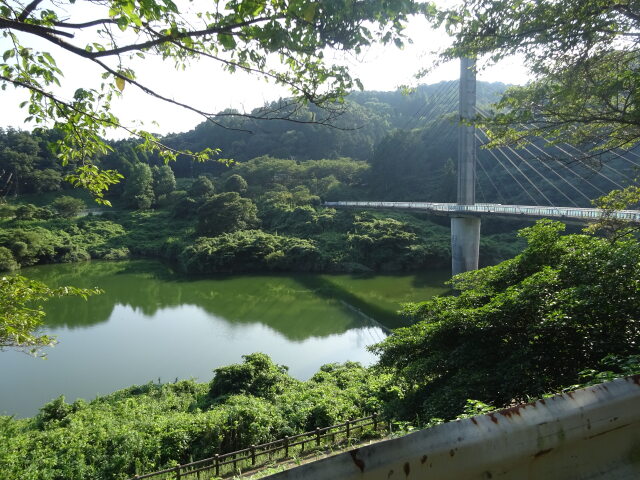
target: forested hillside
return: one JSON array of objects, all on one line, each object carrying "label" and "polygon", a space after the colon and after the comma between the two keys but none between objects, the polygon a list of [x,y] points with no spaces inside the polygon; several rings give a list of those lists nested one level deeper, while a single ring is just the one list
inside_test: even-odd
[{"label": "forested hillside", "polygon": [[[190,132],[166,136],[165,143],[179,149],[220,148],[220,157],[231,161],[199,163],[184,156],[169,164],[138,149],[135,141],[113,141],[113,151],[96,160],[100,167],[120,171],[125,178],[105,195],[114,207],[100,211],[101,216],[76,217],[82,210],[92,207],[90,198],[63,180],[76,166],[61,166],[49,147],[57,132],[45,130],[29,133],[11,129],[0,133],[1,194],[8,203],[2,208],[3,230],[0,240],[1,269],[7,270],[40,263],[79,261],[94,258],[117,259],[132,256],[157,257],[169,260],[188,272],[295,271],[361,272],[414,270],[449,265],[449,235],[446,220],[416,215],[346,212],[321,207],[322,201],[346,199],[404,199],[450,201],[455,197],[455,105],[456,81],[418,87],[413,93],[387,92],[362,92],[351,94],[333,127],[299,121],[314,119],[316,107],[301,107],[294,115],[296,121],[227,118],[223,127],[204,122]],[[519,247],[512,234],[483,238],[483,262],[490,264],[513,255]],[[482,103],[494,101],[504,84],[482,84],[478,94]]]},{"label": "forested hillside", "polygon": [[[7,203],[3,208],[3,232],[0,236],[0,268],[7,270],[40,263],[77,261],[95,258],[159,257],[175,263],[187,272],[302,271],[352,272],[413,270],[449,265],[450,257],[447,220],[417,215],[338,211],[321,207],[323,200],[405,200],[450,202],[456,199],[456,115],[457,81],[419,87],[413,92],[355,92],[338,107],[346,111],[330,126],[309,123],[319,114],[316,107],[297,107],[290,121],[224,117],[222,126],[204,122],[191,131],[167,136],[163,141],[177,150],[219,148],[221,161],[198,162],[184,155],[169,164],[139,149],[135,141],[112,141],[113,151],[94,161],[102,168],[118,170],[125,179],[111,188],[104,197],[114,205],[97,216],[75,218],[81,211],[92,206],[92,200],[63,180],[76,166],[61,166],[49,147],[57,132],[45,130],[29,133],[10,129],[0,132],[0,192]],[[628,181],[633,161],[613,157],[602,166],[572,164],[567,147],[530,146],[525,151],[479,150],[477,198],[478,202],[590,206],[590,200]],[[481,261],[487,265],[511,257],[522,245],[512,233],[521,225],[487,221],[482,241]],[[483,111],[504,90],[505,84],[478,84],[478,104]],[[547,161],[530,158],[537,154]],[[278,108],[277,102],[264,108]]]}]

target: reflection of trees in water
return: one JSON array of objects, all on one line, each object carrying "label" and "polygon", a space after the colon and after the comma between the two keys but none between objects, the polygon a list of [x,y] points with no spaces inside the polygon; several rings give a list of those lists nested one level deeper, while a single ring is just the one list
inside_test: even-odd
[{"label": "reflection of trees in water", "polygon": [[107,321],[117,304],[128,306],[150,317],[162,309],[184,305],[195,305],[209,314],[233,323],[261,323],[277,331],[290,340],[300,341],[310,337],[324,337],[367,325],[364,319],[340,303],[346,302],[374,318],[384,312],[350,294],[343,288],[315,275],[289,276],[233,276],[209,278],[195,277],[189,278],[174,272],[169,266],[153,261],[126,261],[122,262],[96,262],[68,265],[48,265],[25,271],[27,275],[52,285],[99,286],[106,293],[87,299],[65,299],[50,302],[47,306],[48,317],[47,324],[53,327],[87,327]]}]

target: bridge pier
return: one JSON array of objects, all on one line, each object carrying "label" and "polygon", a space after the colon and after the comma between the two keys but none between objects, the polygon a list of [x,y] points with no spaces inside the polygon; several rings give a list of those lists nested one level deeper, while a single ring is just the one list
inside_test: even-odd
[{"label": "bridge pier", "polygon": [[451,217],[451,238],[452,260],[452,275],[478,269],[479,257],[480,229],[481,222],[479,217]]},{"label": "bridge pier", "polygon": [[[469,58],[461,58],[460,69],[459,94],[459,111],[458,168],[457,205],[475,205],[476,165],[476,148],[475,127],[467,123],[476,117],[476,60]],[[479,261],[480,223],[480,219],[476,217],[452,217],[451,225],[452,275],[471,270],[477,270]]]}]

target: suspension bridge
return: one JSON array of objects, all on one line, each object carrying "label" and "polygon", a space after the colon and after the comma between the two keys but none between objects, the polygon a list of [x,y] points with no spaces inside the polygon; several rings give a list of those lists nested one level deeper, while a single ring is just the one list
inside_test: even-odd
[{"label": "suspension bridge", "polygon": [[[626,150],[621,153],[614,150],[607,153],[607,162],[582,152],[575,146],[542,141],[516,149],[509,147],[481,150],[484,162],[480,161],[477,147],[490,141],[487,134],[473,125],[473,120],[478,116],[488,116],[489,112],[476,104],[477,89],[475,60],[461,59],[459,80],[441,83],[439,92],[434,93],[431,100],[412,117],[417,120],[433,120],[433,104],[444,104],[439,115],[441,119],[451,117],[457,103],[458,115],[453,129],[452,122],[441,121],[432,136],[440,140],[457,133],[457,203],[413,201],[347,201],[325,202],[329,207],[413,211],[451,217],[452,275],[478,268],[481,218],[491,216],[525,219],[550,218],[564,221],[593,222],[602,217],[603,210],[586,207],[593,199],[617,188],[624,188],[640,166],[640,154]],[[623,210],[608,214],[613,218],[640,224],[640,210]],[[493,202],[486,200],[490,192],[478,191],[485,203],[476,203],[476,187],[490,186],[493,193]],[[502,168],[502,178],[509,178],[509,186],[504,182],[498,185],[494,179],[497,168]],[[508,202],[505,197],[505,190],[517,189],[516,202]],[[477,166],[485,177],[485,182],[477,183]],[[519,204],[523,199],[529,204]],[[394,152],[397,157],[403,152]],[[487,160],[492,163],[485,167]]]},{"label": "suspension bridge", "polygon": [[[432,214],[450,216],[461,215],[478,217],[487,216],[499,216],[509,218],[524,218],[528,219],[549,218],[564,220],[591,221],[598,220],[602,215],[602,210],[594,208],[548,207],[516,205],[488,204],[461,205],[454,203],[412,202],[382,202],[360,201],[339,201],[337,202],[325,202],[325,205],[338,208],[349,207],[373,209],[406,210]],[[611,216],[616,219],[627,221],[634,223],[640,223],[640,210],[622,210],[613,212]]]}]

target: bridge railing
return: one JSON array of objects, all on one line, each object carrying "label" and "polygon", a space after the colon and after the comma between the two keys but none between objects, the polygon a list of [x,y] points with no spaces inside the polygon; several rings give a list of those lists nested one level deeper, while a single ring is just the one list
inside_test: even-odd
[{"label": "bridge railing", "polygon": [[361,418],[299,434],[282,438],[274,441],[258,445],[253,445],[244,449],[207,458],[146,474],[136,476],[129,480],[153,479],[160,480],[201,480],[236,475],[243,472],[251,471],[266,464],[274,464],[291,458],[295,456],[302,456],[314,450],[344,443],[348,444],[352,441],[365,436],[377,436],[388,427],[376,414],[367,417]]},{"label": "bridge railing", "polygon": [[[429,212],[444,213],[450,215],[498,215],[538,217],[565,218],[591,220],[596,220],[602,217],[603,211],[595,208],[553,207],[518,205],[486,204],[482,203],[471,205],[459,205],[455,203],[411,202],[382,202],[360,201],[340,201],[338,202],[325,202],[324,206],[337,207],[350,207],[384,209],[394,209],[417,210]],[[634,210],[621,210],[612,213],[614,218],[640,223],[640,211]]]}]

